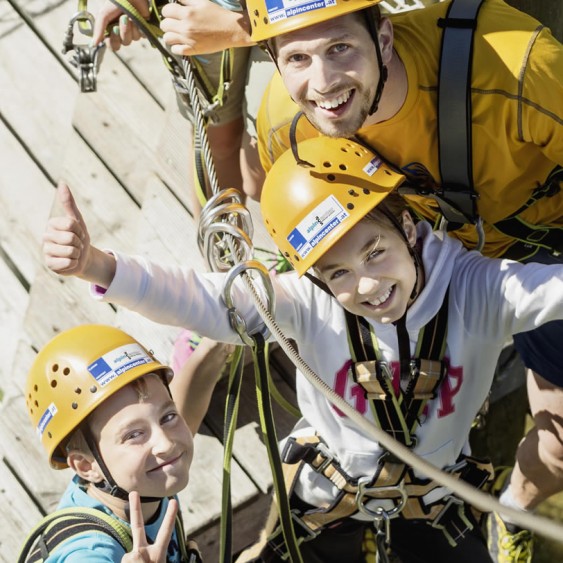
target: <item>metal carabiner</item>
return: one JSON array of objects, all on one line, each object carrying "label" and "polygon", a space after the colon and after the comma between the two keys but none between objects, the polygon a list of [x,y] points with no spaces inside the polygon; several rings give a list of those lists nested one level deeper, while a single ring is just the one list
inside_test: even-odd
[{"label": "metal carabiner", "polygon": [[[233,328],[239,335],[244,344],[251,346],[255,343],[248,333],[246,322],[237,310],[232,299],[231,289],[236,277],[251,270],[256,270],[260,275],[264,284],[267,302],[266,307],[271,315],[275,307],[275,295],[270,277],[267,268],[260,262],[256,260],[249,260],[235,265],[229,272],[226,277],[223,289],[223,298],[228,310],[230,322]],[[265,340],[269,337],[270,332],[265,324],[256,332],[262,334]]]},{"label": "metal carabiner", "polygon": [[[245,262],[252,259],[253,253],[252,239],[253,231],[252,218],[249,211],[241,202],[240,191],[232,189],[222,190],[211,198],[204,207],[200,216],[198,230],[198,245],[202,254],[207,260],[210,267],[213,271],[227,271],[237,262]],[[234,251],[236,256],[231,255]]]},{"label": "metal carabiner", "polygon": [[70,50],[75,52],[69,60],[70,64],[79,70],[79,75],[78,79],[81,92],[92,92],[96,91],[97,85],[97,73],[101,63],[103,50],[105,46],[103,42],[92,46],[88,44],[74,44],[74,28],[76,23],[79,24],[78,28],[81,33],[89,37],[93,35],[94,21],[94,16],[85,10],[75,13],[69,21],[63,42],[62,54],[66,55]]},{"label": "metal carabiner", "polygon": [[[368,485],[370,478],[361,478],[358,483],[358,489],[355,500],[359,511],[363,514],[377,520],[383,518],[382,513],[385,512],[385,517],[389,518],[401,512],[405,506],[408,499],[408,494],[404,487],[404,483],[402,480],[398,485],[392,486],[370,487]],[[365,504],[371,500],[377,500],[378,498],[382,500],[398,500],[397,504],[388,510],[378,507],[374,510],[370,508]],[[399,492],[399,499],[387,499],[380,497],[368,497],[373,493],[384,493],[387,492]]]}]

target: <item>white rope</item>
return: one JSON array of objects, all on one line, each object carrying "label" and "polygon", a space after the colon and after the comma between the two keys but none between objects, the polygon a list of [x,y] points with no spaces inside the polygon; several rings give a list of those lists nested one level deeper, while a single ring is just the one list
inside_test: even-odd
[{"label": "white rope", "polygon": [[411,467],[431,479],[446,487],[455,494],[483,512],[497,512],[521,527],[558,542],[563,542],[563,525],[552,520],[529,512],[525,512],[504,506],[494,497],[436,467],[399,442],[373,423],[365,418],[341,397],[318,376],[301,357],[283,333],[261,300],[250,276],[245,274],[244,278],[251,292],[259,312],[268,328],[290,359],[308,381],[348,417],[383,447]]}]

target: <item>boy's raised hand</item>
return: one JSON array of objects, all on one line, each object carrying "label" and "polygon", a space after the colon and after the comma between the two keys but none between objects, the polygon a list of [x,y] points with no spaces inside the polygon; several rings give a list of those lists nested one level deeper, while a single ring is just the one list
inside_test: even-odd
[{"label": "boy's raised hand", "polygon": [[48,222],[43,238],[43,253],[45,262],[48,268],[60,275],[75,276],[99,285],[105,288],[109,287],[115,273],[115,258],[111,255],[105,253],[91,245],[90,238],[85,222],[68,186],[64,183],[59,183],[57,190],[57,197],[62,209],[62,213],[51,218]]},{"label": "boy's raised hand", "polygon": [[[178,510],[178,502],[174,499],[170,499],[163,521],[156,538],[152,546],[147,542],[139,494],[134,491],[129,493],[130,517],[133,545],[133,550],[122,558],[122,563],[166,563],[167,551],[174,528],[176,515]],[[183,542],[183,537],[178,539]]]},{"label": "boy's raised hand", "polygon": [[73,275],[80,276],[86,268],[91,248],[89,234],[81,213],[68,186],[60,182],[57,189],[57,199],[62,208],[62,215],[52,217],[48,222],[46,230],[43,236],[43,252],[46,265],[54,272],[61,275]]}]

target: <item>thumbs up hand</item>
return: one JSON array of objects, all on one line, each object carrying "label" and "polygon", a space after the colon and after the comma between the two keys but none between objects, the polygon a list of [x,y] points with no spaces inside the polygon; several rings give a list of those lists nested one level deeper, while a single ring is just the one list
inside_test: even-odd
[{"label": "thumbs up hand", "polygon": [[91,245],[90,238],[86,224],[69,188],[65,183],[59,183],[57,190],[57,197],[62,209],[62,214],[53,217],[49,220],[43,236],[43,254],[45,263],[49,269],[58,274],[66,276],[75,276],[106,288],[110,285],[115,273],[115,258],[111,255],[103,252]]}]

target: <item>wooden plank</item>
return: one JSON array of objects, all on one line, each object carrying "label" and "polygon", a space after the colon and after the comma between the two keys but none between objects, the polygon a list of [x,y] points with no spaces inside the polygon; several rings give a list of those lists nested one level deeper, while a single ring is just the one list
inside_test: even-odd
[{"label": "wooden plank", "polygon": [[165,108],[170,95],[174,88],[172,82],[172,76],[165,66],[163,59],[158,50],[151,45],[147,39],[142,39],[124,48],[122,48],[117,52],[117,56],[163,109]]},{"label": "wooden plank", "polygon": [[42,233],[47,220],[54,191],[51,185],[19,143],[4,126],[0,123],[0,150],[9,166],[4,166],[0,180],[0,207],[2,211],[2,219],[0,223],[0,243],[4,251],[27,284],[32,284],[41,260],[39,250]]},{"label": "wooden plank", "polygon": [[[29,296],[27,291],[5,262],[0,259],[0,280],[2,280],[2,290],[0,294],[0,317],[2,321],[0,325],[0,341],[2,345],[2,362],[0,366],[0,403],[7,389],[13,385],[13,378],[12,367],[18,344],[19,336],[22,331],[23,318],[28,302]],[[0,258],[3,250],[0,246]]]},{"label": "wooden plank", "polygon": [[[156,101],[135,78],[124,64],[112,52],[106,52],[100,71],[97,93],[78,94],[78,86],[75,86],[76,98],[75,126],[81,135],[112,171],[116,178],[129,189],[137,200],[142,199],[145,173],[154,157],[154,144],[163,122],[163,111]],[[60,51],[62,39],[68,20],[73,12],[65,2],[50,11],[36,18],[34,24],[41,36],[54,51]],[[25,2],[17,3],[25,9]],[[32,78],[28,84],[35,84]]]},{"label": "wooden plank", "polygon": [[44,452],[36,434],[30,423],[25,406],[24,396],[20,394],[15,394],[6,398],[3,403],[1,412],[3,423],[0,429],[2,435],[0,440],[3,457],[7,459],[11,466],[33,496],[40,504],[45,512],[51,512],[57,505],[61,494],[73,474],[70,469],[55,471],[49,466]]},{"label": "wooden plank", "polygon": [[[71,126],[72,113],[78,89],[76,84],[60,64],[31,31],[28,27],[22,26],[13,31],[6,40],[0,42],[0,54],[2,61],[0,68],[0,98],[3,119],[8,122],[46,172],[51,177],[58,176],[63,153]],[[12,10],[12,18],[20,19],[16,12]],[[53,85],[53,88],[44,88],[45,84]],[[13,167],[14,172],[19,168]]]},{"label": "wooden plank", "polygon": [[0,536],[0,562],[13,563],[16,559],[26,535],[31,526],[38,522],[42,515],[37,507],[3,460],[0,465],[0,501],[1,508],[0,513],[0,529],[4,531]]}]

